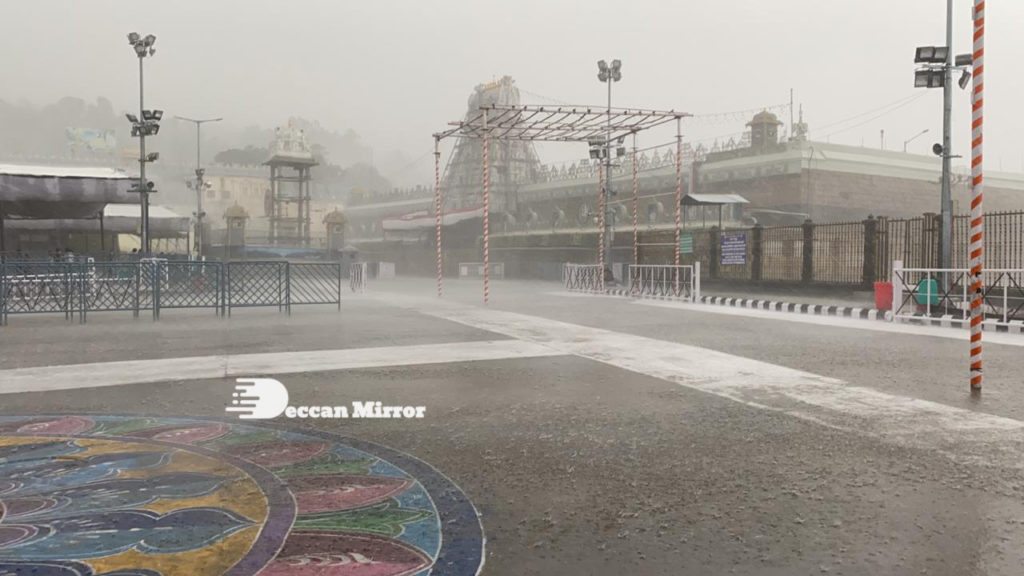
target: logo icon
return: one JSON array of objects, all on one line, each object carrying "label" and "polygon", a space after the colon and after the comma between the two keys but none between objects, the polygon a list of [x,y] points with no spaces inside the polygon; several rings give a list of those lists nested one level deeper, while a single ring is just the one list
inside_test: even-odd
[{"label": "logo icon", "polygon": [[274,379],[266,378],[237,378],[231,406],[227,407],[225,411],[238,413],[240,419],[272,419],[282,414],[287,408],[289,399],[288,391],[282,383]]}]

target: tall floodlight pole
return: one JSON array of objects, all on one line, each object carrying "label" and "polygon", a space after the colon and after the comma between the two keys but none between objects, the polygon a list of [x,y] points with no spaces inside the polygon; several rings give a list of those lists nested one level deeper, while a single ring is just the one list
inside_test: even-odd
[{"label": "tall floodlight pole", "polygon": [[604,253],[604,277],[606,282],[614,282],[614,275],[613,256],[612,252],[614,223],[613,219],[612,190],[612,111],[611,107],[612,89],[612,84],[621,80],[621,60],[613,60],[610,66],[602,59],[598,64],[599,72],[598,77],[600,81],[607,84],[607,120],[606,137],[603,150],[605,175],[602,195],[604,202],[604,237],[602,249]]},{"label": "tall floodlight pole", "polygon": [[[953,34],[953,0],[947,0],[946,46],[925,46],[916,48],[915,63],[921,65],[915,72],[915,88],[943,88],[943,142],[933,147],[933,152],[942,158],[941,195],[941,269],[950,269],[952,265],[952,237],[951,162],[953,158],[951,132],[953,72],[959,70],[962,74],[958,82],[961,89],[965,89],[971,78],[970,68],[972,60],[972,54],[965,54],[954,57],[952,46]],[[942,273],[944,289],[949,290],[949,273]]]},{"label": "tall floodlight pole", "polygon": [[128,40],[139,60],[139,106],[140,118],[128,113],[127,117],[132,126],[132,136],[139,136],[140,146],[139,162],[140,166],[140,173],[137,192],[140,194],[141,216],[140,234],[143,254],[147,256],[151,253],[151,239],[149,221],[149,194],[155,191],[147,180],[145,173],[146,164],[155,161],[158,157],[157,153],[146,155],[145,136],[150,135],[156,135],[159,130],[159,122],[162,117],[163,112],[159,110],[144,110],[144,90],[143,61],[146,56],[153,56],[155,52],[154,44],[156,39],[154,35],[141,36],[135,32],[128,34]]},{"label": "tall floodlight pole", "polygon": [[196,160],[195,179],[196,203],[197,208],[195,213],[196,219],[194,238],[195,242],[195,252],[198,257],[202,257],[203,243],[203,219],[205,216],[202,206],[202,198],[205,188],[204,175],[205,173],[201,166],[201,125],[205,123],[222,121],[224,118],[195,119],[179,116],[175,116],[176,119],[189,122],[194,123],[196,128]]},{"label": "tall floodlight pole", "polygon": [[[951,211],[952,207],[951,194],[951,171],[952,149],[951,145],[952,91],[953,84],[952,75],[954,58],[952,46],[953,42],[953,0],[947,0],[946,45],[946,59],[944,64],[943,107],[943,150],[942,163],[941,208],[942,230],[940,235],[942,260],[940,268],[947,269],[952,267],[951,237],[952,227]],[[948,274],[943,274],[944,282],[944,290],[949,291]]]}]

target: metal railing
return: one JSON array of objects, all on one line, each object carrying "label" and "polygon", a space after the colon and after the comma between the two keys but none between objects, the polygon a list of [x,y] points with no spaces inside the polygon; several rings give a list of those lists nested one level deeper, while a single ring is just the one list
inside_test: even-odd
[{"label": "metal railing", "polygon": [[349,285],[352,292],[364,293],[366,288],[367,282],[368,266],[366,262],[361,262],[357,263],[351,263],[349,270]]},{"label": "metal railing", "polygon": [[575,264],[567,263],[563,265],[563,281],[567,290],[572,291],[603,292],[604,288],[604,275],[600,265]]},{"label": "metal railing", "polygon": [[[484,276],[484,264],[481,262],[461,262],[458,264],[459,274],[459,278],[467,278],[472,277],[476,278]],[[505,276],[505,270],[504,263],[500,262],[491,262],[489,265],[489,274],[491,279],[503,279]]]},{"label": "metal railing", "polygon": [[[969,269],[945,269],[903,268],[901,262],[894,262],[892,272],[893,298],[893,319],[904,320],[926,317],[948,317],[966,322],[970,320]],[[983,298],[982,312],[985,323],[1000,326],[1008,326],[1013,322],[1024,322],[1024,269],[985,269],[982,274]]]},{"label": "metal railing", "polygon": [[700,297],[700,265],[699,261],[692,265],[675,266],[671,265],[629,265],[629,289],[630,295],[639,297],[650,296],[661,296],[682,299],[692,302],[698,301]]},{"label": "metal railing", "polygon": [[337,304],[339,310],[341,301],[342,271],[340,263],[290,263],[287,270],[288,278],[289,304]]},{"label": "metal railing", "polygon": [[84,323],[91,312],[131,312],[135,318],[143,311],[151,311],[154,320],[158,320],[163,309],[210,309],[220,315],[229,315],[233,307],[275,307],[290,314],[292,304],[341,304],[342,267],[340,263],[236,262],[225,263],[207,262],[149,261],[126,262],[51,263],[23,262],[0,264],[0,324],[6,325],[10,315],[54,313],[63,313],[66,319],[76,316]]}]

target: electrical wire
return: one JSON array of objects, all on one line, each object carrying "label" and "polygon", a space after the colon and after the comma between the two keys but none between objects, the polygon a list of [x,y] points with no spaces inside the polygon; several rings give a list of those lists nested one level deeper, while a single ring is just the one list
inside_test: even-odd
[{"label": "electrical wire", "polygon": [[928,95],[928,92],[923,92],[919,94],[897,106],[861,122],[844,128],[830,133],[824,136],[826,139],[831,137],[854,129],[863,126],[890,114],[915,102]]},{"label": "electrical wire", "polygon": [[924,96],[927,92],[916,93],[909,95],[887,104],[839,121],[823,125],[816,128],[817,131],[822,131],[851,122],[880,111],[918,99]]}]

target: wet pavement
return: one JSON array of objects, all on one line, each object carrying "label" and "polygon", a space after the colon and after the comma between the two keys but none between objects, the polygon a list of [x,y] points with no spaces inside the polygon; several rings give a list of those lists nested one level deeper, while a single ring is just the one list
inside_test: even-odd
[{"label": "wet pavement", "polygon": [[[66,324],[62,318],[14,317],[0,334],[0,414],[34,417],[41,414],[111,415],[136,422],[133,429],[95,421],[81,434],[98,434],[126,446],[153,441],[155,428],[175,428],[174,449],[188,454],[189,472],[213,474],[217,459],[257,478],[246,463],[259,462],[274,475],[217,501],[233,514],[201,525],[229,526],[222,550],[205,541],[177,554],[193,563],[169,567],[133,551],[133,568],[176,573],[222,573],[226,551],[278,550],[244,541],[247,526],[271,514],[243,508],[244,494],[272,494],[271,485],[324,500],[341,488],[366,495],[360,500],[300,511],[274,568],[286,573],[332,550],[344,558],[318,574],[416,573],[424,559],[435,564],[434,574],[471,574],[474,534],[460,532],[446,552],[426,526],[472,526],[459,504],[470,503],[486,538],[484,574],[896,574],[1017,575],[1024,564],[1024,460],[1024,398],[1018,368],[1024,337],[986,344],[986,391],[980,400],[966,395],[967,343],[949,329],[883,331],[853,320],[812,323],[779,316],[726,314],[697,307],[645,305],[623,299],[564,295],[556,284],[494,282],[488,309],[482,308],[479,282],[450,280],[440,302],[429,280],[372,283],[367,294],[346,298],[341,312],[329,307],[296,308],[290,317],[273,310],[246,310],[227,319],[190,311],[166,312],[159,322],[114,314],[93,314],[86,325]],[[395,406],[425,406],[424,419],[288,419],[242,422],[226,413],[238,375],[230,370],[235,356],[365,348],[393,350],[393,362],[368,353],[338,370],[302,369],[303,356],[287,356],[297,369],[273,376],[287,387],[290,406],[332,406],[372,401]],[[210,356],[224,358],[226,377],[188,378],[169,372],[166,380],[52,391],[3,393],[22,368]],[[0,560],[39,558],[35,549],[4,545],[3,527],[15,521],[0,515]],[[462,343],[496,343],[490,358],[465,362]],[[366,555],[389,559],[392,572],[354,571]],[[73,419],[33,433],[68,435],[85,425]],[[85,558],[95,575],[122,565]],[[545,355],[501,344],[510,340],[547,348]],[[410,365],[405,358],[433,344],[431,357]],[[181,508],[136,503],[135,507],[182,515]],[[331,460],[309,448],[319,440],[331,444]],[[50,490],[61,487],[59,474],[46,481]],[[71,378],[74,370],[40,378]],[[30,429],[0,434],[29,437]],[[311,431],[295,438],[280,430]],[[185,421],[156,422],[153,415]]]}]

